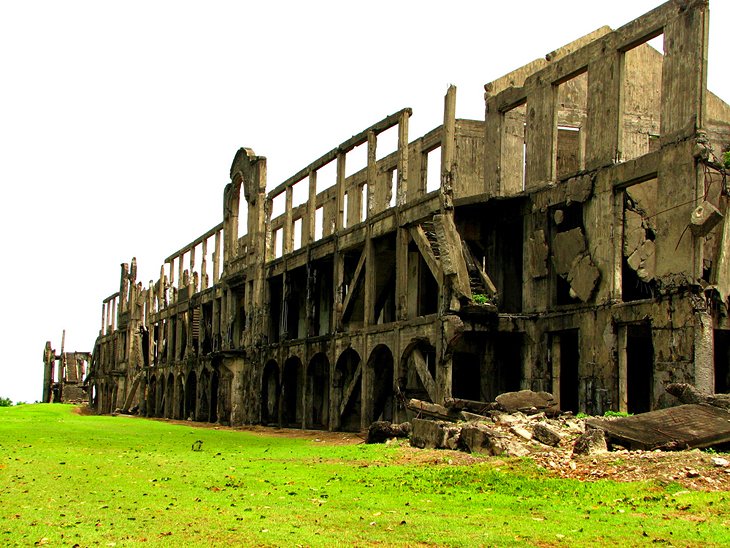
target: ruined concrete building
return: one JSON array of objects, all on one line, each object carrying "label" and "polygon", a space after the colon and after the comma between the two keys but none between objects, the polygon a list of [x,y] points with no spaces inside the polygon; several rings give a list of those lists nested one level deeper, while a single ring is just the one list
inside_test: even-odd
[{"label": "ruined concrete building", "polygon": [[[410,109],[400,110],[348,139],[267,193],[266,159],[243,147],[235,156],[223,195],[223,221],[166,258],[158,279],[146,287],[136,279],[136,261],[122,265],[120,290],[103,301],[101,325],[88,378],[92,405],[101,413],[135,408],[145,415],[235,424],[254,423],[357,431],[377,419],[404,421],[407,397],[436,402],[452,397],[489,401],[502,392],[523,389],[552,391],[563,410],[601,414],[608,409],[639,412],[673,404],[663,385],[686,381],[709,393],[728,391],[730,366],[730,223],[725,221],[729,193],[721,155],[730,146],[730,107],[706,90],[709,11],[706,0],[672,0],[615,31],[604,27],[485,86],[485,120],[455,119],[455,88],[446,94],[443,125],[415,139],[408,132]],[[381,135],[397,132],[397,148],[383,152]],[[366,163],[354,170],[350,159],[365,149]]]},{"label": "ruined concrete building", "polygon": [[50,341],[46,341],[43,353],[44,371],[44,380],[42,396],[42,403],[77,403],[86,401],[88,397],[88,387],[84,378],[91,363],[92,352],[65,352],[65,329],[62,336],[61,354],[56,354]]}]

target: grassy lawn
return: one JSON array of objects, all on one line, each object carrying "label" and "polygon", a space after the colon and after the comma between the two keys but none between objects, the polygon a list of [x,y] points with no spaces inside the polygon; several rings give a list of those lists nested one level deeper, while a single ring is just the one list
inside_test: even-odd
[{"label": "grassy lawn", "polygon": [[[0,545],[111,546],[265,545],[304,546],[358,545],[559,546],[663,544],[686,546],[726,546],[730,540],[730,492],[688,492],[677,484],[588,482],[552,478],[529,461],[514,459],[490,459],[467,466],[449,463],[451,452],[422,452],[414,459],[414,450],[403,446],[341,445],[248,432],[129,418],[78,415],[70,405],[37,404],[0,408]],[[203,440],[201,451],[191,450],[196,440]]]}]

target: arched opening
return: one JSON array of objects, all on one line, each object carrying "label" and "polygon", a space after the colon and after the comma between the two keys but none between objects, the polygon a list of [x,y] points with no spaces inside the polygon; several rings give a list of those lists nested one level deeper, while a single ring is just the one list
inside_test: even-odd
[{"label": "arched opening", "polygon": [[198,393],[198,402],[196,420],[204,422],[208,422],[210,409],[209,406],[209,398],[210,374],[208,370],[204,368],[201,373],[199,380]]},{"label": "arched opening", "polygon": [[261,402],[261,423],[267,425],[278,424],[279,392],[279,368],[277,363],[272,360],[267,363],[264,369],[262,377]]},{"label": "arched opening", "polygon": [[155,417],[163,417],[166,403],[166,391],[165,393],[166,384],[164,380],[164,376],[161,376],[158,384],[157,393],[158,391],[155,412]]},{"label": "arched opening", "polygon": [[394,375],[394,362],[392,353],[388,347],[384,345],[379,345],[372,351],[367,365],[370,373],[371,383],[370,404],[368,407],[368,422],[382,420],[389,421],[393,421],[394,401],[393,379]]},{"label": "arched opening", "polygon": [[157,395],[156,391],[157,385],[156,381],[156,377],[153,375],[149,380],[147,391],[147,411],[146,416],[151,417],[156,416],[156,399]]},{"label": "arched opening", "polygon": [[214,423],[218,421],[218,416],[219,384],[219,372],[217,368],[215,368],[211,376],[210,387],[210,406],[209,421]]},{"label": "arched opening", "polygon": [[296,357],[291,357],[284,362],[282,392],[282,424],[286,426],[301,426],[302,424],[303,370],[301,361]]},{"label": "arched opening", "polygon": [[178,377],[176,395],[176,419],[182,419],[186,418],[185,411],[185,392],[184,381],[182,376]]},{"label": "arched opening", "polygon": [[405,420],[405,404],[411,399],[434,402],[436,401],[436,349],[426,340],[419,340],[411,343],[404,352],[399,365],[396,392],[398,397],[397,408],[398,414],[403,413],[403,420]]},{"label": "arched opening", "polygon": [[174,410],[174,377],[172,373],[170,373],[167,378],[167,384],[166,395],[167,393],[165,415],[168,418],[173,418]]},{"label": "arched opening", "polygon": [[184,397],[185,404],[183,418],[188,419],[196,420],[196,408],[197,386],[197,378],[195,372],[193,370],[188,374],[185,386],[185,399]]},{"label": "arched opening", "polygon": [[361,359],[357,352],[349,348],[341,354],[336,363],[333,382],[333,402],[334,420],[333,424],[335,429],[349,431],[359,431],[361,427],[361,382],[362,376]]},{"label": "arched opening", "polygon": [[309,364],[307,377],[308,409],[307,426],[314,428],[327,428],[329,423],[330,377],[329,371],[330,367],[329,361],[324,353],[318,353],[312,359]]}]

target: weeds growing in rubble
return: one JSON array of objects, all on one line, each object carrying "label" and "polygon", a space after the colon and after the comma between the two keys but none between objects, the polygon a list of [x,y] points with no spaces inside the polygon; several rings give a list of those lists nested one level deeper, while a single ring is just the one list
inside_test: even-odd
[{"label": "weeds growing in rubble", "polygon": [[[474,545],[586,545],[598,542],[621,546],[657,543],[702,546],[724,545],[730,523],[730,494],[685,491],[680,486],[649,483],[582,482],[555,478],[526,459],[488,459],[470,464],[464,454],[416,451],[405,445],[340,445],[312,437],[295,439],[251,432],[123,417],[79,415],[68,405],[40,404],[0,408],[0,543],[4,546],[54,545],[151,546],[242,545]],[[201,451],[190,450],[200,440]]]}]

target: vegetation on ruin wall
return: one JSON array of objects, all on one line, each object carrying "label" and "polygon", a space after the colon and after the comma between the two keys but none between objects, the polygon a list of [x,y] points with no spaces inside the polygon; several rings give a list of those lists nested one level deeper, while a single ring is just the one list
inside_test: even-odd
[{"label": "vegetation on ruin wall", "polygon": [[343,445],[239,431],[121,417],[79,415],[68,405],[41,404],[0,408],[0,544],[5,545],[171,545],[403,545],[586,545],[597,541],[620,545],[660,542],[697,546],[723,545],[728,536],[730,493],[681,492],[680,485],[625,484],[603,481],[589,483],[551,478],[528,461],[493,459],[467,466],[458,464],[468,457],[446,451],[418,452],[406,446]]}]

